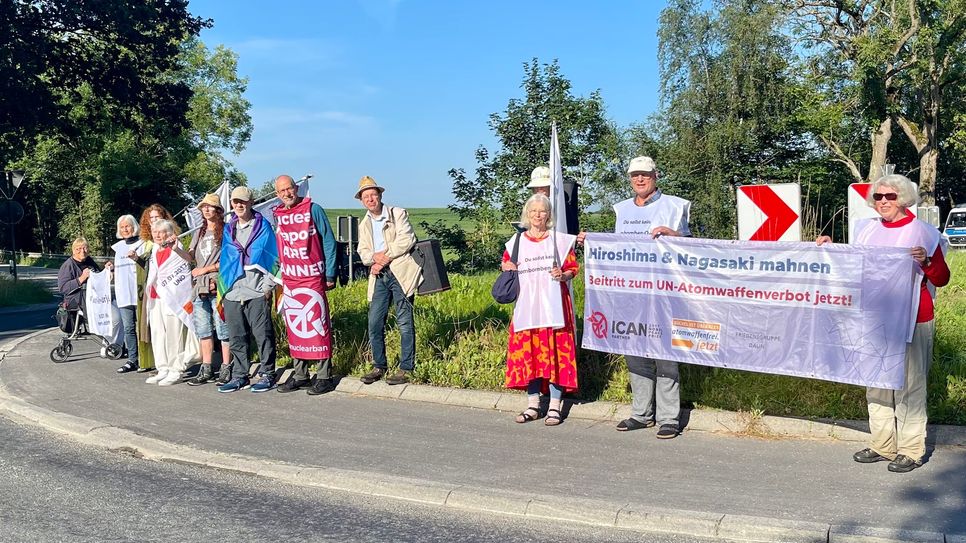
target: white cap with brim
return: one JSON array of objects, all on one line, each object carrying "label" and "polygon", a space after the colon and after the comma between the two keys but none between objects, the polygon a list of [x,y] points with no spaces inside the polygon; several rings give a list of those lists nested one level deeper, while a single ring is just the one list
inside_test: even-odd
[{"label": "white cap with brim", "polygon": [[538,166],[531,172],[531,180],[527,187],[528,188],[551,187],[551,175],[550,168],[546,166]]},{"label": "white cap with brim", "polygon": [[632,159],[628,167],[627,172],[629,174],[636,172],[656,172],[656,166],[655,162],[651,157],[643,156],[639,156]]}]

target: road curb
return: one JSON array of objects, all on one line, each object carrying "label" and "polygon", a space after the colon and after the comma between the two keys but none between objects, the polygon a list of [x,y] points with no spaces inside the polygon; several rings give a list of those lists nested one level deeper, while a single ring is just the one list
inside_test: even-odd
[{"label": "road curb", "polygon": [[[869,437],[868,421],[819,419],[813,420],[710,409],[694,409],[687,412],[684,430],[723,433],[769,439],[815,439],[865,443]],[[484,409],[492,409],[515,414],[526,407],[526,395],[516,391],[486,391],[416,384],[388,385],[382,380],[366,386],[356,376],[345,376],[338,381],[336,391],[356,396],[372,397]],[[616,422],[630,417],[629,404],[606,401],[578,402],[568,404],[567,419],[601,422]],[[945,446],[966,446],[966,426],[928,425],[927,444]],[[8,342],[0,348],[0,360],[22,342],[57,328],[51,327]]]},{"label": "road curb", "polygon": [[11,395],[4,387],[0,387],[0,410],[13,419],[32,423],[85,444],[154,461],[174,462],[265,477],[287,483],[403,500],[465,510],[571,522],[650,533],[655,532],[761,542],[822,542],[891,543],[899,541],[936,542],[966,540],[965,535],[890,530],[868,527],[836,527],[820,523],[640,506],[625,503],[577,498],[570,496],[549,496],[437,482],[378,473],[312,466],[295,465],[270,459],[203,450],[142,435],[128,429],[116,427],[37,406]]},{"label": "road curb", "polygon": [[[662,533],[759,542],[870,543],[966,541],[966,534],[948,534],[885,529],[865,526],[842,526],[804,521],[670,509],[560,495],[541,495],[395,476],[382,473],[290,464],[272,459],[205,450],[139,434],[134,431],[38,406],[12,395],[0,381],[0,412],[12,419],[33,424],[91,446],[156,461],[173,462],[264,477],[286,483],[402,500],[464,510],[570,522],[649,533]],[[411,387],[430,388],[418,385],[388,387],[355,386],[343,379],[351,394],[386,398],[425,397],[430,401],[466,401],[472,407],[497,409],[509,401],[500,393],[473,393],[479,391],[463,391],[459,394],[425,394],[405,391]],[[50,330],[42,330],[8,342],[0,348],[0,359],[22,343]],[[712,412],[703,425],[727,424],[730,419],[721,412]],[[619,415],[620,408],[609,411],[612,417]],[[515,395],[518,401],[526,401],[522,395]]]}]

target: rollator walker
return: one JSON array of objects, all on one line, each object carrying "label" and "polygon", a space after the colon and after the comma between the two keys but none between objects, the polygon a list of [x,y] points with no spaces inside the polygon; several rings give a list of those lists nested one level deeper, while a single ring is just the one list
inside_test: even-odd
[{"label": "rollator walker", "polygon": [[[60,303],[54,316],[60,330],[66,334],[61,339],[59,344],[52,349],[49,355],[50,360],[56,363],[61,363],[67,361],[73,352],[73,341],[82,340],[94,340],[100,344],[100,357],[113,360],[121,359],[124,355],[124,348],[122,344],[113,342],[121,336],[120,332],[121,324],[119,318],[114,319],[114,338],[108,338],[89,333],[83,310],[79,307],[70,309],[66,300],[68,296],[80,291],[83,287],[79,287],[65,296],[65,300]],[[114,305],[115,317],[119,316]]]}]

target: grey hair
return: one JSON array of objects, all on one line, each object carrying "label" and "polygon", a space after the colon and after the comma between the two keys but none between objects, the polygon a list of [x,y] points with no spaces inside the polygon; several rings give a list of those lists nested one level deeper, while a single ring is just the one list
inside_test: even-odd
[{"label": "grey hair", "polygon": [[166,231],[175,234],[175,225],[173,221],[165,219],[159,219],[152,222],[151,227],[152,231]]},{"label": "grey hair", "polygon": [[908,208],[918,204],[919,198],[915,186],[911,180],[905,176],[898,174],[891,174],[880,177],[873,182],[866,197],[866,202],[868,206],[874,208],[875,204],[873,196],[879,188],[884,187],[895,189],[898,196],[896,204],[903,208]]},{"label": "grey hair", "polygon": [[76,238],[72,241],[71,248],[72,252],[74,248],[80,245],[87,245],[89,246],[88,240],[84,237],[80,236]]},{"label": "grey hair", "polygon": [[120,232],[120,227],[122,223],[127,222],[133,229],[136,236],[139,231],[140,227],[137,221],[133,215],[127,214],[119,217],[116,223],[117,230],[116,233],[116,239],[124,239]]},{"label": "grey hair", "polygon": [[553,218],[553,207],[548,197],[540,193],[535,193],[526,201],[522,209],[520,223],[523,228],[530,228],[531,225],[529,220],[528,213],[531,206],[536,203],[540,203],[544,205],[549,215],[547,223],[548,228],[553,227],[554,223]]}]

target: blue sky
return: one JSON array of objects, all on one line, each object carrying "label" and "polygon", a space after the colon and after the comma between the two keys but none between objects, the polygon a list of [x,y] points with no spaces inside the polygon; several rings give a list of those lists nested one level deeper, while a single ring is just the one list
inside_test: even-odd
[{"label": "blue sky", "polygon": [[475,168],[473,153],[480,143],[493,150],[497,144],[487,125],[489,114],[503,111],[509,99],[522,96],[523,63],[535,57],[546,63],[558,58],[562,74],[572,81],[574,94],[584,96],[600,88],[610,118],[622,126],[643,120],[658,107],[656,31],[663,0],[597,2],[492,0],[483,2],[395,0],[315,1],[279,0],[275,2],[196,0],[189,5],[193,14],[214,19],[214,27],[201,34],[209,48],[222,43],[240,54],[239,73],[250,78],[248,93],[255,130],[247,149],[232,160],[257,188],[279,173],[313,174],[312,197],[326,207],[358,207],[353,197],[360,176],[369,174],[386,187],[385,201],[408,207],[441,207],[452,202],[451,182],[446,173],[451,167]]}]

